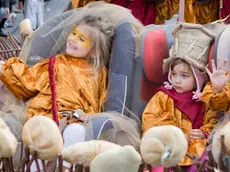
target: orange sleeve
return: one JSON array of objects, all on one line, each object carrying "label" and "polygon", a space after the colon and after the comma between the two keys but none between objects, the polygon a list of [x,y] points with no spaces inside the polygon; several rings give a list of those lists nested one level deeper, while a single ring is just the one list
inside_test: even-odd
[{"label": "orange sleeve", "polygon": [[179,0],[168,0],[161,3],[157,3],[156,5],[156,9],[157,13],[155,24],[164,24],[165,22],[165,20],[170,20],[178,9],[179,7]]},{"label": "orange sleeve", "polygon": [[[194,5],[194,9],[196,18],[196,23],[201,24],[206,24],[219,19],[219,8],[218,1],[211,1],[210,3],[206,4],[198,3],[197,1]],[[186,22],[190,22],[188,21],[186,20]]]},{"label": "orange sleeve", "polygon": [[203,120],[203,126],[199,129],[202,130],[200,131],[207,132],[209,135],[217,123],[218,117],[217,111],[215,111],[209,108],[206,108],[206,110]]},{"label": "orange sleeve", "polygon": [[174,103],[172,99],[169,99],[169,96],[166,94],[160,91],[154,95],[146,107],[142,115],[142,128],[143,132],[145,132],[150,128],[154,126],[167,125],[172,125],[177,126],[174,120],[174,112],[171,110],[169,109],[174,109],[169,107],[174,107]]},{"label": "orange sleeve", "polygon": [[217,94],[216,95],[213,89],[211,83],[208,83],[205,87],[202,93],[201,99],[206,105],[208,107],[214,110],[219,110],[228,111],[229,109],[230,91],[230,81],[224,88],[222,92]]},{"label": "orange sleeve", "polygon": [[2,65],[3,72],[1,73],[0,74],[0,78],[6,87],[17,97],[22,99],[27,98],[29,98],[35,96],[39,89],[38,85],[40,84],[42,79],[43,79],[42,75],[44,72],[44,65],[46,65],[47,70],[46,70],[48,73],[48,65],[47,60],[44,60],[40,62],[31,68],[28,68],[26,64],[21,60],[18,58],[14,57],[9,59],[6,63]]}]

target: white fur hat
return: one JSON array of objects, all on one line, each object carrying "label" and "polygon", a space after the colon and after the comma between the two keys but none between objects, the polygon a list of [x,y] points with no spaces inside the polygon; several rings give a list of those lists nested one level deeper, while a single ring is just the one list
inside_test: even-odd
[{"label": "white fur hat", "polygon": [[31,152],[36,150],[37,152],[38,158],[44,160],[55,160],[62,149],[63,143],[62,137],[59,129],[56,123],[50,118],[43,116],[35,116],[31,118],[25,123],[25,124],[22,131],[22,138],[24,145],[29,147],[30,151]]},{"label": "white fur hat", "polygon": [[229,122],[223,126],[219,131],[218,129],[214,135],[212,146],[212,152],[214,159],[216,162],[217,164],[218,162],[218,157],[221,150],[221,135],[225,136],[224,137],[224,142],[226,149],[227,153],[229,153],[230,151],[230,122]]},{"label": "white fur hat", "polygon": [[173,126],[157,126],[151,128],[146,132],[142,138],[141,142],[141,146],[140,148],[142,157],[146,163],[150,164],[152,166],[160,166],[169,167],[177,165],[180,161],[182,161],[187,152],[188,144],[187,140],[184,134],[180,128]]},{"label": "white fur hat", "polygon": [[109,151],[107,151],[96,156],[93,160],[90,166],[90,171],[93,172],[138,172],[140,164],[141,164],[141,157],[139,153],[131,146],[123,146],[125,147],[121,147],[113,149]]},{"label": "white fur hat", "polygon": [[17,141],[15,137],[12,133],[10,129],[7,125],[2,119],[1,117],[0,120],[0,158],[5,157],[3,158],[7,158],[13,156],[16,151],[17,147]]}]

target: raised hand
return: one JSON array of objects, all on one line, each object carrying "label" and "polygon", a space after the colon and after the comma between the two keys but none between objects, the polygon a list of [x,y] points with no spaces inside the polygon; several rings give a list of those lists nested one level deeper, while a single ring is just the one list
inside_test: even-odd
[{"label": "raised hand", "polygon": [[78,110],[75,110],[74,116],[78,118],[82,121],[84,122],[88,122],[89,118],[89,115],[85,113],[85,112],[80,109],[76,109]]},{"label": "raised hand", "polygon": [[6,63],[5,62],[0,60],[0,73],[4,72],[3,71],[2,65]]},{"label": "raised hand", "polygon": [[4,8],[4,18],[8,18],[8,17],[10,13],[10,9],[8,8]]},{"label": "raised hand", "polygon": [[213,89],[215,93],[220,93],[227,84],[230,79],[230,73],[229,71],[226,75],[227,70],[228,71],[227,65],[227,61],[225,58],[224,60],[218,57],[217,62],[217,67],[215,64],[213,59],[212,62],[212,68],[213,72],[211,72],[207,67],[206,70],[207,74],[208,74],[212,84]]}]

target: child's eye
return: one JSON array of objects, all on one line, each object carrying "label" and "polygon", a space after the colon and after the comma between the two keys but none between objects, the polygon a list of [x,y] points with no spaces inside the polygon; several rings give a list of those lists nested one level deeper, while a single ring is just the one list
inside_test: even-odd
[{"label": "child's eye", "polygon": [[72,32],[73,35],[76,35],[76,32]]},{"label": "child's eye", "polygon": [[184,78],[188,78],[190,76],[183,74],[182,77]]},{"label": "child's eye", "polygon": [[172,71],[172,76],[175,76],[177,74],[173,72]]},{"label": "child's eye", "polygon": [[85,39],[81,37],[80,38],[79,37],[80,41],[85,42]]}]

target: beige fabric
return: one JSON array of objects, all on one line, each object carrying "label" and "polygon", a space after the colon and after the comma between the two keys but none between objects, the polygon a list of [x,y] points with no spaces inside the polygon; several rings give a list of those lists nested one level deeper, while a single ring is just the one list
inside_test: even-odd
[{"label": "beige fabric", "polygon": [[64,160],[72,164],[78,164],[80,163],[84,165],[89,165],[90,163],[94,158],[96,156],[101,153],[109,150],[112,149],[120,147],[119,145],[105,141],[101,140],[90,140],[92,141],[81,142],[74,144],[68,147],[63,149],[62,154],[63,160]]},{"label": "beige fabric", "polygon": [[53,120],[48,117],[42,116],[37,116],[30,118],[25,124],[22,133],[22,138],[24,145],[29,147],[30,151],[31,152],[36,150],[37,152],[38,158],[44,160],[55,160],[57,157],[59,153],[61,153],[63,142],[61,134],[57,125]]},{"label": "beige fabric", "polygon": [[107,151],[96,156],[93,160],[90,166],[90,171],[93,172],[138,172],[139,167],[141,163],[141,157],[139,153],[131,146],[123,146],[125,147],[120,147]]},{"label": "beige fabric", "polygon": [[173,60],[180,58],[184,60],[193,66],[201,71],[204,71],[206,66],[208,62],[208,58],[210,46],[212,42],[215,39],[216,35],[211,31],[201,25],[197,24],[193,24],[183,23],[184,24],[179,24],[172,33],[175,39],[174,44],[171,49],[169,55],[170,53],[170,57],[164,60],[163,63],[163,70],[164,72],[168,71],[169,67]]},{"label": "beige fabric", "polygon": [[182,161],[187,151],[188,145],[187,139],[181,129],[177,127],[168,125],[166,126],[158,126],[148,129],[142,138],[140,148],[142,157],[145,162],[153,166],[160,166],[169,167],[177,165],[180,161]]},{"label": "beige fabric", "polygon": [[16,151],[17,147],[17,141],[15,137],[12,133],[10,129],[7,125],[3,120],[4,119],[0,118],[0,158],[7,158],[13,156]]}]

